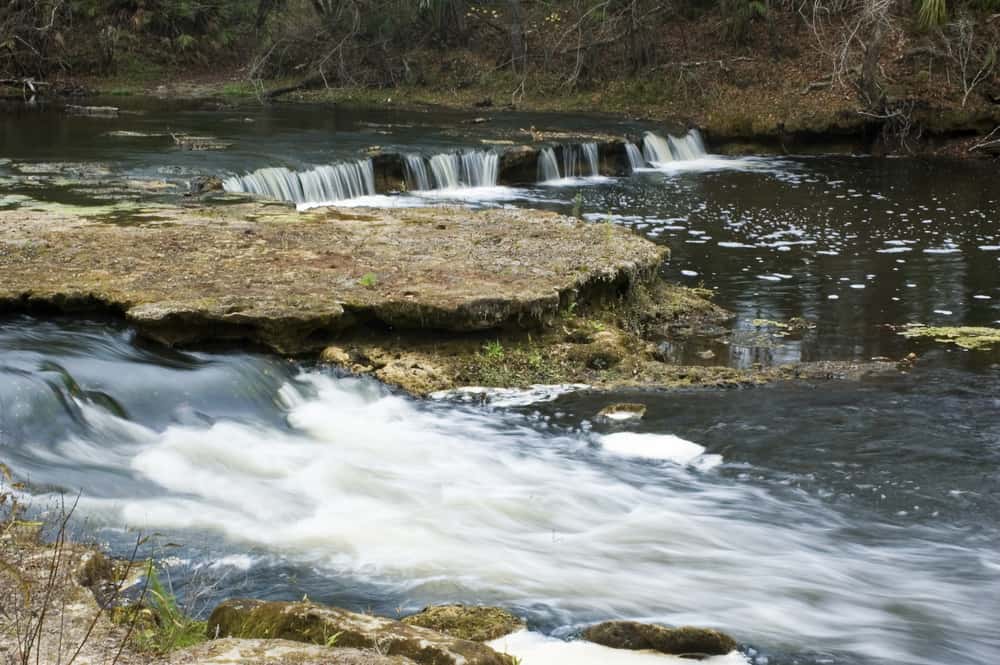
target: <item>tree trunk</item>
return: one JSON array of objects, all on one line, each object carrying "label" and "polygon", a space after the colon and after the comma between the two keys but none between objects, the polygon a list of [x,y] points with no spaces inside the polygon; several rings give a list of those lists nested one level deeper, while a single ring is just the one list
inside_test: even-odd
[{"label": "tree trunk", "polygon": [[520,0],[509,0],[509,4],[511,13],[511,24],[510,28],[512,59],[512,65],[515,72],[524,72],[526,62],[527,50],[524,35],[523,18]]}]

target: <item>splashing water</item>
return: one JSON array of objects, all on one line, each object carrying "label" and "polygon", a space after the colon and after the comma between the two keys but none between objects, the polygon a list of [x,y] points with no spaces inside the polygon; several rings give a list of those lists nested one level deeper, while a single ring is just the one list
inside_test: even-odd
[{"label": "splashing water", "polygon": [[[718,465],[698,466],[702,446],[670,436],[633,434],[628,442],[583,431],[539,430],[523,417],[443,402],[422,403],[392,394],[371,382],[310,371],[282,378],[277,366],[256,367],[238,359],[225,361],[239,370],[232,380],[219,372],[221,358],[207,356],[184,369],[184,390],[176,387],[176,367],[157,369],[133,359],[126,362],[148,391],[120,391],[121,409],[108,410],[82,392],[55,399],[50,388],[31,389],[34,380],[15,373],[10,414],[16,419],[69,408],[73,425],[52,429],[52,439],[31,436],[16,448],[15,466],[40,486],[64,483],[84,492],[80,510],[94,521],[169,532],[222,534],[236,551],[267,551],[334,577],[380,588],[389,596],[423,603],[459,598],[507,604],[560,626],[610,617],[719,626],[743,638],[780,647],[807,645],[856,653],[877,662],[939,665],[941,652],[968,656],[988,649],[1000,582],[978,569],[996,556],[974,547],[962,550],[915,525],[906,539],[869,523],[866,538],[856,537],[857,525],[829,505],[805,495],[794,497],[720,475]],[[188,398],[232,394],[250,385],[253,409],[225,407],[230,416],[191,415]],[[82,360],[60,359],[64,362],[107,364],[107,351],[98,345]],[[938,653],[927,653],[923,634],[931,627],[944,637]],[[156,426],[126,415],[146,412],[168,420]],[[32,366],[16,352],[7,365]],[[935,560],[949,560],[951,566],[929,566]],[[144,407],[147,392],[158,396]]]}]

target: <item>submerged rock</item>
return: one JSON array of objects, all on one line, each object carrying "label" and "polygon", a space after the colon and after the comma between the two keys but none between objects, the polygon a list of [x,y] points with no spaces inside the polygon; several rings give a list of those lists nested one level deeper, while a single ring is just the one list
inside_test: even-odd
[{"label": "submerged rock", "polygon": [[691,627],[668,628],[656,625],[625,621],[609,621],[589,627],[583,633],[583,639],[612,648],[634,650],[655,650],[666,654],[705,657],[715,655],[724,655],[736,649],[738,644],[733,638],[717,630]]},{"label": "submerged rock", "polygon": [[926,326],[919,324],[909,324],[899,334],[909,338],[929,339],[937,342],[954,344],[961,348],[969,350],[989,350],[995,348],[1000,348],[1000,328],[996,328],[977,326],[952,327],[946,326]]},{"label": "submerged rock", "polygon": [[323,645],[333,644],[338,647],[373,649],[386,656],[401,656],[424,665],[511,665],[511,659],[480,643],[456,638],[440,632],[390,619],[360,614],[306,602],[273,602],[246,599],[225,601],[213,611],[208,621],[207,631],[209,636],[267,639],[275,638]]},{"label": "submerged rock", "polygon": [[480,606],[470,606],[457,604],[427,607],[419,613],[403,618],[403,622],[409,625],[427,628],[461,639],[477,642],[491,641],[525,628],[525,622],[520,618],[501,608]]},{"label": "submerged rock", "polygon": [[597,415],[598,418],[611,421],[636,420],[643,418],[646,412],[646,406],[642,404],[632,403],[616,403],[603,408]]}]

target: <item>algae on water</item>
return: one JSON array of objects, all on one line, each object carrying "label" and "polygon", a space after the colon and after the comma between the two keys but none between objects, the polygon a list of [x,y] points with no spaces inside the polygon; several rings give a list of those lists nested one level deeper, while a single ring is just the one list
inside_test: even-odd
[{"label": "algae on water", "polygon": [[927,326],[920,324],[909,324],[899,333],[905,337],[912,338],[930,339],[945,343],[952,343],[962,348],[970,350],[988,350],[994,348],[1000,348],[1000,328],[968,326],[962,327],[938,326]]}]

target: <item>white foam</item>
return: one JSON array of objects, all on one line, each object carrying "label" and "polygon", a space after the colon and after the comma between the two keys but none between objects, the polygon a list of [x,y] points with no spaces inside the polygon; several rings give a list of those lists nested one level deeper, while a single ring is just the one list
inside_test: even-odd
[{"label": "white foam", "polygon": [[515,389],[473,386],[462,387],[450,390],[438,391],[430,394],[429,398],[437,400],[449,399],[469,403],[488,403],[492,405],[505,408],[523,406],[552,401],[563,395],[581,390],[585,390],[591,388],[586,384],[535,384],[526,389]]},{"label": "white foam", "polygon": [[[694,661],[651,651],[636,651],[610,648],[582,640],[566,641],[526,630],[522,630],[488,643],[494,650],[517,657],[522,665],[688,665]],[[717,656],[698,661],[705,665],[747,665],[748,661],[736,651],[724,656]]]},{"label": "white foam", "polygon": [[603,449],[614,454],[626,456],[668,460],[681,464],[691,463],[705,452],[705,448],[700,445],[673,435],[626,432],[618,432],[602,436],[600,440]]}]

